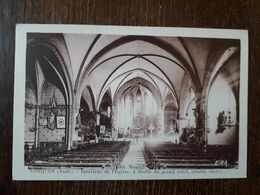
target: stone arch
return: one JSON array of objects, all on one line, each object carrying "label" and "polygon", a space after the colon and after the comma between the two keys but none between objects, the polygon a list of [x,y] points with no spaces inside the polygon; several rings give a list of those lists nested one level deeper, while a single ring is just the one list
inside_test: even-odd
[{"label": "stone arch", "polygon": [[[64,108],[65,116],[65,135],[64,140],[69,150],[70,149],[71,143],[71,134],[73,127],[73,123],[72,122],[74,114],[72,107],[74,103],[74,98],[72,86],[72,73],[70,69],[70,63],[69,56],[65,57],[66,61],[63,54],[62,56],[60,52],[64,53],[64,51],[54,43],[49,43],[50,40],[42,39],[40,35],[34,34],[29,36],[27,47],[26,70],[33,70],[29,74],[34,76],[32,77],[37,77],[37,68],[41,69],[45,82],[48,82],[57,87],[62,94],[65,100]],[[41,94],[40,89],[42,92],[42,85],[43,81],[37,84],[37,94]],[[54,42],[58,40],[55,38],[50,38]],[[66,50],[66,46],[64,46],[63,49]]]},{"label": "stone arch", "polygon": [[137,77],[130,80],[125,83],[119,88],[116,90],[115,95],[113,101],[114,105],[116,105],[118,101],[125,91],[130,87],[139,83],[147,88],[152,92],[155,97],[156,101],[157,101],[158,105],[162,105],[163,101],[162,100],[162,96],[161,98],[160,92],[158,92],[156,88],[148,81],[142,78],[138,77]]},{"label": "stone arch", "polygon": [[[231,56],[219,67],[215,73],[209,81],[206,92],[205,103],[206,107],[205,108],[205,114],[206,118],[205,125],[205,129],[207,129],[210,127],[209,122],[212,123],[212,119],[208,119],[209,107],[208,109],[210,94],[212,89],[216,84],[217,79],[221,78],[222,81],[226,83],[225,85],[225,89],[231,92],[229,95],[228,99],[235,97],[234,98],[235,104],[235,108],[233,108],[233,112],[235,112],[235,116],[232,112],[233,116],[236,120],[236,122],[239,121],[239,75],[240,73],[239,66],[236,66],[236,64],[231,64],[237,61],[240,62],[239,57],[239,52],[236,52]],[[235,70],[236,77],[232,76],[229,70],[232,67],[230,66],[237,67],[237,70]],[[238,134],[237,129],[233,136],[233,140],[234,144],[237,144]],[[209,137],[208,131],[206,138],[206,139],[208,143],[208,135]],[[218,143],[223,144],[227,144],[221,141]],[[238,129],[238,124],[234,127]],[[222,95],[226,95],[228,94],[224,94]],[[230,107],[230,103],[228,103],[229,105]],[[221,111],[223,110],[219,110],[219,112]],[[223,102],[221,105],[224,104]]]},{"label": "stone arch", "polygon": [[80,85],[82,85],[84,79],[86,79],[91,69],[98,60],[108,52],[113,49],[118,47],[121,45],[137,40],[139,40],[147,42],[159,47],[164,50],[168,52],[179,60],[181,64],[177,64],[182,67],[183,67],[192,80],[196,90],[200,90],[201,86],[199,79],[198,79],[193,71],[189,65],[179,52],[169,44],[158,38],[149,36],[125,36],[111,43],[98,52],[92,59],[89,64],[83,71],[82,75],[78,77],[76,82],[75,85],[75,89],[76,91],[80,89]]}]

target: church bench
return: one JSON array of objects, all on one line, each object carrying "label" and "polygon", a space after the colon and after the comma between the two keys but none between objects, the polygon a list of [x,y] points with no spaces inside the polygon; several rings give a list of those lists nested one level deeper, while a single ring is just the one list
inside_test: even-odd
[{"label": "church bench", "polygon": [[167,163],[167,167],[176,167],[174,166],[180,167],[180,165],[181,165],[185,166],[186,164],[191,166],[192,167],[198,167],[206,165],[212,166],[215,165],[215,160],[201,159],[165,159],[163,158],[159,159],[157,158],[152,165],[152,167],[158,169],[164,167]]},{"label": "church bench", "polygon": [[110,164],[108,165],[114,166],[116,165],[111,158],[94,158],[96,157],[92,158],[91,157],[89,158],[76,158],[60,159],[48,159],[49,164],[50,163],[54,162],[69,163],[80,163],[78,164],[87,163],[95,163],[106,162]]},{"label": "church bench", "polygon": [[[212,167],[223,168],[233,166],[237,163],[236,162],[234,151],[234,147],[224,146],[209,146],[208,150],[205,151],[201,149],[188,146],[176,145],[172,143],[153,144],[145,141],[143,151],[146,162],[149,168],[159,168],[170,167],[174,168],[174,167],[178,168],[185,167],[195,168],[206,167]],[[220,161],[225,162],[224,165],[220,165],[215,162]]]},{"label": "church bench", "polygon": [[80,166],[78,167],[84,166],[88,167],[89,165],[91,166],[104,167],[103,163],[107,164],[104,166],[118,166],[121,161],[128,150],[130,142],[113,141],[111,142],[104,142],[96,144],[82,144],[80,150],[79,148],[54,155],[50,156],[45,156],[39,159],[34,159],[27,163],[27,165],[40,167],[53,166],[63,167],[64,166],[68,167],[71,166]]},{"label": "church bench", "polygon": [[71,161],[69,162],[75,161],[82,162],[86,160],[104,160],[102,159],[106,160],[110,160],[112,165],[118,165],[119,163],[119,161],[117,157],[112,155],[102,156],[104,155],[96,155],[94,156],[90,155],[88,156],[79,156],[81,157],[75,156],[59,157],[53,157],[48,159],[48,161],[52,162],[53,161],[62,162],[66,162]]},{"label": "church bench", "polygon": [[201,164],[193,163],[169,163],[166,162],[162,163],[158,163],[157,168],[157,169],[161,169],[178,168],[190,168],[199,169],[197,168],[201,169],[214,168],[229,168],[225,166],[224,165],[220,166],[219,165],[211,164],[205,163],[207,164],[199,163]]},{"label": "church bench", "polygon": [[76,167],[80,167],[85,168],[85,167],[102,168],[109,167],[112,165],[108,162],[110,161],[104,161],[92,162],[92,161],[80,163],[76,162],[52,162],[44,161],[42,162],[38,162],[30,163],[29,168],[42,167],[59,167],[57,168],[67,167],[71,168]]},{"label": "church bench", "polygon": [[102,151],[96,150],[98,151],[90,151],[82,153],[75,153],[65,154],[61,156],[68,156],[72,155],[76,156],[74,155],[79,156],[93,156],[97,155],[102,156],[115,156],[119,159],[123,158],[123,154],[119,152],[113,151]]}]

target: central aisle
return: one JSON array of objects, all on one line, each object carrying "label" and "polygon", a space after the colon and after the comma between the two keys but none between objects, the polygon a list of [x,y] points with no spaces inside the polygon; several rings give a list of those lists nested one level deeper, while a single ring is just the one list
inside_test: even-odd
[{"label": "central aisle", "polygon": [[143,153],[142,148],[143,150],[143,142],[136,142],[132,141],[130,145],[130,147],[128,151],[120,165],[124,165],[127,166],[131,165],[138,166],[146,166],[146,164]]}]

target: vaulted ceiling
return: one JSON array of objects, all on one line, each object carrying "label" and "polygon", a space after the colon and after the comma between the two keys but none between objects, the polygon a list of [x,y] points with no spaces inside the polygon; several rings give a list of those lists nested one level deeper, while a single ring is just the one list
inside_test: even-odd
[{"label": "vaulted ceiling", "polygon": [[[170,37],[136,36],[105,35],[87,34],[76,34],[50,35],[50,33],[44,41],[49,40],[56,46],[65,60],[69,70],[74,93],[81,95],[85,88],[88,86],[92,89],[95,100],[96,106],[101,102],[102,97],[108,89],[111,91],[112,99],[119,90],[128,83],[135,78],[140,78],[148,82],[159,94],[161,99],[165,99],[165,97],[170,91],[178,104],[181,95],[183,81],[188,79],[195,93],[201,90],[207,76],[207,72],[212,71],[214,66],[219,63],[223,63],[221,59],[225,61],[237,50],[233,49],[239,47],[239,42],[230,40],[198,38]],[[43,36],[38,34],[38,38]]]}]

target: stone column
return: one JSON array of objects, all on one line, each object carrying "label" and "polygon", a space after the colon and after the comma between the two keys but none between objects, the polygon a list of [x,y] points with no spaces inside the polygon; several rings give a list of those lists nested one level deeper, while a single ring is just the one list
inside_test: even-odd
[{"label": "stone column", "polygon": [[201,142],[205,143],[204,144],[205,147],[207,142],[207,129],[205,129],[205,115],[204,106],[204,102],[200,95],[201,94],[197,95],[196,104],[196,110],[195,108],[194,112],[196,123],[196,127],[197,131],[201,131],[202,132],[197,132],[201,134],[200,137]]},{"label": "stone column", "polygon": [[180,134],[179,121],[179,107],[176,111],[176,129],[177,129],[179,134]]},{"label": "stone column", "polygon": [[[112,113],[111,117],[112,123],[112,128],[111,132],[113,139],[116,139],[118,136],[118,113],[119,115],[118,109],[116,105],[113,105],[112,108]],[[114,131],[116,132],[114,135]]]},{"label": "stone column", "polygon": [[207,109],[205,102],[203,106],[204,108],[204,133],[203,131],[204,135],[203,135],[205,143],[204,142],[204,147],[205,149],[208,143],[208,121],[209,119]]},{"label": "stone column", "polygon": [[98,136],[100,132],[100,113],[98,109],[96,112],[96,128],[94,133]]},{"label": "stone column", "polygon": [[72,105],[67,105],[66,112],[66,118],[67,116],[66,122],[67,120],[66,125],[66,130],[65,128],[66,133],[66,137],[67,149],[70,150],[73,148],[73,137],[75,130],[76,118],[78,111],[79,110]]},{"label": "stone column", "polygon": [[35,148],[37,148],[39,144],[38,145],[39,141],[39,105],[36,105],[35,108]]}]

